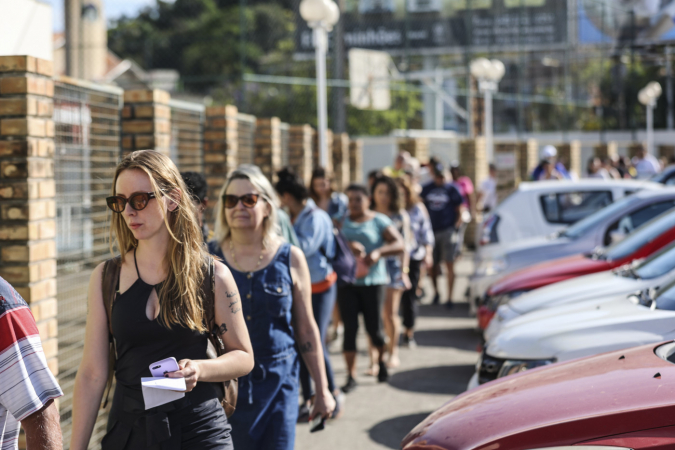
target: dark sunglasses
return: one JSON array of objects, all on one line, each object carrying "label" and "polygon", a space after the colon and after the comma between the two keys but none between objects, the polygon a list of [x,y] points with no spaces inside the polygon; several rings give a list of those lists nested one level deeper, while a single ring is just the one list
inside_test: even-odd
[{"label": "dark sunglasses", "polygon": [[140,211],[146,208],[150,200],[151,199],[156,198],[155,194],[151,192],[152,193],[136,193],[130,196],[128,199],[120,196],[115,196],[107,197],[106,200],[107,205],[114,213],[121,213],[125,210],[127,202],[135,211]]},{"label": "dark sunglasses", "polygon": [[260,196],[259,194],[246,194],[241,196],[231,195],[225,195],[222,197],[224,206],[225,208],[230,209],[234,208],[241,200],[242,205],[247,208],[253,208],[257,203]]}]

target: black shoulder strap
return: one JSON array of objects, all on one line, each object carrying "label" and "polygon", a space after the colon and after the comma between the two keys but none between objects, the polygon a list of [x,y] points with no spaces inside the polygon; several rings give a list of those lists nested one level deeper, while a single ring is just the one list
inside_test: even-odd
[{"label": "black shoulder strap", "polygon": [[116,348],[112,330],[112,306],[118,292],[121,266],[121,257],[118,256],[106,261],[103,268],[102,279],[102,294],[103,302],[106,313],[108,325],[109,339],[109,355],[108,376],[105,393],[105,397],[102,408],[107,406],[109,396],[112,386],[116,360]]}]

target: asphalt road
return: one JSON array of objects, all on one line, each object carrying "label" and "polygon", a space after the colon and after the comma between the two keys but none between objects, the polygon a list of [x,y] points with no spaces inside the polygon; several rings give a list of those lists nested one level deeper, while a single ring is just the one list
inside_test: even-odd
[{"label": "asphalt road", "polygon": [[[400,348],[401,367],[392,370],[389,383],[378,384],[375,378],[363,375],[368,365],[366,337],[362,326],[358,342],[359,350],[358,359],[359,387],[347,396],[343,416],[328,423],[324,431],[310,434],[308,424],[297,425],[296,450],[320,449],[325,450],[349,449],[353,450],[398,449],[402,438],[426,416],[446,402],[464,391],[475,369],[479,336],[475,331],[475,319],[469,317],[468,307],[463,298],[467,277],[472,271],[469,254],[455,266],[458,276],[453,297],[457,303],[451,311],[441,306],[430,305],[431,295],[423,299],[416,331],[417,349]],[[329,350],[338,385],[344,384],[346,377],[345,365],[340,350],[340,343],[334,343]],[[426,293],[431,293],[430,282],[425,280]]]}]

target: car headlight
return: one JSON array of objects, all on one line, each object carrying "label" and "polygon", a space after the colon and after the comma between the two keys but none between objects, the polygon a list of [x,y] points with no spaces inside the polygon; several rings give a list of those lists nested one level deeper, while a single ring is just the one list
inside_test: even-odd
[{"label": "car headlight", "polygon": [[510,375],[516,374],[531,369],[551,364],[555,362],[555,359],[544,359],[540,360],[506,360],[503,365],[499,373],[498,378],[504,377]]},{"label": "car headlight", "polygon": [[492,259],[488,259],[481,262],[476,271],[476,274],[480,276],[491,276],[496,275],[505,271],[507,267],[507,262],[505,258],[496,258]]}]

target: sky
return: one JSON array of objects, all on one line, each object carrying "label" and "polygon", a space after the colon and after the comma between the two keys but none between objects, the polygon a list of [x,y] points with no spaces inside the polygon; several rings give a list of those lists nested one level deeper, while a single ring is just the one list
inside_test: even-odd
[{"label": "sky", "polygon": [[[144,7],[154,3],[154,0],[104,0],[105,14],[108,19],[113,19],[125,14],[130,15],[135,13]],[[64,27],[64,0],[41,0],[53,6],[53,22],[55,31],[63,31]]]}]

